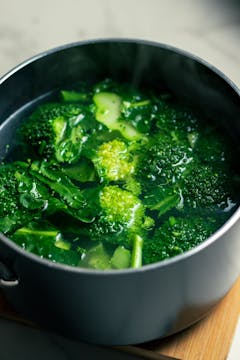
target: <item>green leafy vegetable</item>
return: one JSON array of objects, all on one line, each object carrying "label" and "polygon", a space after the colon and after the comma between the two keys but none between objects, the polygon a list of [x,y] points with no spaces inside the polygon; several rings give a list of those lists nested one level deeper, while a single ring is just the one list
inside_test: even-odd
[{"label": "green leafy vegetable", "polygon": [[60,90],[59,100],[44,103],[36,107],[20,128],[20,141],[16,151],[11,154],[11,161],[0,164],[0,230],[24,249],[54,262],[100,270],[136,268],[176,256],[197,246],[217,230],[235,210],[239,201],[240,178],[238,171],[238,155],[233,154],[230,135],[224,133],[217,121],[203,118],[178,101],[168,93],[154,93],[151,89],[137,88],[108,78],[96,84],[74,84],[73,88]]}]

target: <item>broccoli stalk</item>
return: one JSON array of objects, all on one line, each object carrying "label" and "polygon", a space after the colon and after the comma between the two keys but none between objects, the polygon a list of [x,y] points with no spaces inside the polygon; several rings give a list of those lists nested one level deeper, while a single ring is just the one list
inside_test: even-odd
[{"label": "broccoli stalk", "polygon": [[15,234],[20,235],[30,235],[39,236],[43,236],[47,238],[52,238],[55,240],[57,240],[58,235],[59,237],[59,232],[56,230],[45,230],[39,229],[37,230],[26,227],[23,227],[19,229],[15,232]]},{"label": "broccoli stalk", "polygon": [[112,257],[110,261],[111,265],[112,268],[116,269],[120,269],[129,268],[131,264],[131,253],[129,249],[127,249],[123,246],[118,246],[115,250]]},{"label": "broccoli stalk", "polygon": [[121,119],[121,106],[122,100],[120,96],[114,93],[108,92],[99,92],[94,95],[93,100],[96,106],[96,110],[95,117],[96,115],[96,120],[103,124],[110,130],[118,130],[125,139],[130,140],[138,140],[142,138],[142,134],[135,129],[131,124]]},{"label": "broccoli stalk", "polygon": [[61,90],[61,97],[64,102],[74,103],[75,102],[79,103],[80,102],[84,102],[88,100],[89,94],[85,92],[80,92],[72,90]]},{"label": "broccoli stalk", "polygon": [[99,241],[103,239],[105,243],[115,246],[122,246],[126,249],[131,249],[131,267],[137,267],[141,266],[141,257],[144,232],[145,209],[139,198],[130,192],[121,188],[117,185],[109,185],[104,187],[100,193],[100,207],[101,211],[100,214],[96,220],[91,226],[90,231],[90,236],[92,240]]},{"label": "broccoli stalk", "polygon": [[138,268],[142,266],[142,253],[143,243],[143,239],[142,237],[138,235],[134,235],[133,242],[133,246],[131,263],[131,267],[134,268]]}]

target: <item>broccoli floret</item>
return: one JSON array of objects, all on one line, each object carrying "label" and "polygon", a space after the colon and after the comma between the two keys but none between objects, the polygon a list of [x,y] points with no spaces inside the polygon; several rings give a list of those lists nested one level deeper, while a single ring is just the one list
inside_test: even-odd
[{"label": "broccoli floret", "polygon": [[219,166],[215,166],[208,164],[196,163],[191,169],[190,173],[183,178],[182,187],[182,193],[184,204],[189,206],[193,208],[210,207],[218,207],[223,209],[229,206],[229,202],[232,197],[234,185],[231,177],[226,168]]},{"label": "broccoli floret", "polygon": [[[184,207],[200,208],[204,207],[229,209],[235,205],[232,200],[236,186],[230,167],[229,154],[225,156],[226,152],[223,146],[221,150],[221,140],[217,138],[213,144],[218,144],[215,150],[201,138],[197,139],[194,147],[191,147],[187,139],[188,134],[185,132],[185,139],[174,136],[179,133],[157,134],[149,141],[139,157],[137,165],[137,180],[142,184],[143,192],[143,202],[151,211],[158,211],[158,216],[161,216],[171,209],[175,208],[180,209]],[[212,148],[212,157],[210,155]],[[199,153],[201,149],[201,157]]]},{"label": "broccoli floret", "polygon": [[171,134],[163,134],[159,133],[152,137],[141,152],[138,158],[135,172],[137,181],[142,185],[143,199],[144,204],[151,210],[157,210],[160,216],[172,208],[182,206],[182,194],[180,185],[183,177],[185,177],[192,165],[193,159],[192,149],[187,141],[183,142],[181,141]]},{"label": "broccoli floret", "polygon": [[183,136],[188,135],[188,139],[191,145],[194,145],[194,143],[197,138],[199,130],[199,121],[196,115],[190,110],[186,108],[181,104],[176,103],[173,99],[168,97],[166,98],[161,98],[155,99],[156,109],[155,115],[156,119],[156,126],[160,132],[165,132],[167,133],[172,132],[176,132],[180,135],[182,132]]},{"label": "broccoli floret", "polygon": [[231,163],[231,149],[228,143],[227,144],[227,139],[223,139],[222,134],[214,128],[207,129],[204,131],[203,129],[196,142],[194,149],[194,153],[202,163],[220,166],[223,166],[227,168],[227,164]]},{"label": "broccoli floret", "polygon": [[18,205],[16,201],[17,196],[19,195],[17,187],[17,181],[15,175],[17,168],[16,166],[12,164],[7,164],[9,165],[2,165],[0,168],[0,192],[1,202],[0,213],[1,217],[8,214],[13,214],[16,210],[18,207]]},{"label": "broccoli floret", "polygon": [[126,190],[122,190],[119,186],[113,185],[104,187],[100,195],[100,205],[103,210],[105,215],[105,219],[109,222],[114,223],[120,223],[124,226],[133,230],[137,229],[141,223],[144,212],[144,208],[138,198]]},{"label": "broccoli floret", "polygon": [[[88,170],[85,169],[84,173],[88,174],[101,183],[110,183],[112,182],[121,183],[124,189],[129,191],[138,196],[141,192],[141,184],[136,178],[136,164],[138,161],[138,153],[142,146],[140,142],[135,143],[135,142],[126,144],[126,142],[116,136],[112,139],[101,139],[92,135],[94,146],[88,146],[91,145],[91,140],[83,150],[84,154],[91,162],[94,167],[95,173],[88,163]],[[88,175],[88,182],[90,179]],[[74,178],[78,181],[77,177]],[[71,178],[71,173],[69,175]],[[83,173],[81,177],[83,177]],[[97,174],[97,176],[93,177]]]},{"label": "broccoli floret", "polygon": [[133,173],[133,176],[127,177],[125,183],[123,184],[123,188],[128,191],[137,196],[141,196],[140,195],[142,192],[142,187],[140,183],[140,182],[137,181]]},{"label": "broccoli floret", "polygon": [[193,159],[191,147],[186,143],[181,142],[171,135],[163,134],[158,134],[153,137],[149,141],[139,158],[138,165],[138,178],[144,183],[147,188],[158,185],[165,186],[171,185],[177,182],[182,176],[182,175],[186,170]]},{"label": "broccoli floret", "polygon": [[160,227],[156,229],[153,236],[144,241],[143,250],[143,264],[149,264],[160,261],[175,256],[191,249],[204,241],[220,227],[224,223],[224,219],[220,216],[217,220],[215,216],[209,216],[201,217],[198,215],[189,214],[188,216],[180,217],[171,217],[163,223]]},{"label": "broccoli floret", "polygon": [[46,103],[38,107],[21,127],[21,132],[24,142],[28,143],[35,150],[37,154],[43,157],[56,159],[59,162],[73,163],[79,160],[79,158],[83,144],[86,140],[88,135],[85,122],[91,122],[93,117],[88,108],[78,104],[64,103]]},{"label": "broccoli floret", "polygon": [[126,179],[132,175],[134,171],[134,161],[132,155],[131,155],[127,145],[123,141],[118,139],[113,140],[108,142],[105,142],[98,147],[95,154],[92,158],[92,160],[99,176],[102,181],[121,181]]},{"label": "broccoli floret", "polygon": [[132,258],[131,267],[137,267],[141,266],[141,250],[143,241],[142,236],[142,230],[144,222],[144,213],[145,209],[140,199],[128,191],[122,189],[116,185],[110,185],[104,187],[99,196],[101,212],[98,218],[92,225],[90,229],[90,235],[93,240],[98,241],[104,240],[106,242],[113,245],[123,245],[125,248],[132,249]]}]

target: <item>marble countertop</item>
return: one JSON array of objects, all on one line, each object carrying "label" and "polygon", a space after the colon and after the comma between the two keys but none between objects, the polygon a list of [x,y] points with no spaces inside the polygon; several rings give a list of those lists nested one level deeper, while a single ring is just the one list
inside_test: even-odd
[{"label": "marble countertop", "polygon": [[240,6],[238,0],[156,0],[141,1],[133,0],[90,0],[86,1],[80,0],[69,0],[60,4],[58,0],[43,0],[39,2],[28,0],[17,1],[13,0],[0,0],[1,17],[0,26],[0,75],[4,73],[27,58],[47,49],[66,43],[92,38],[121,37],[148,39],[171,44],[194,53],[213,64],[221,70],[240,86],[240,74],[239,70],[240,58],[239,41],[240,19]]},{"label": "marble countertop", "polygon": [[[139,38],[166,43],[185,49],[203,58],[223,72],[236,84],[240,87],[240,49],[239,45],[240,31],[240,2],[236,0],[152,0],[145,1],[129,0],[87,0],[70,0],[63,2],[56,0],[42,0],[38,2],[33,0],[0,0],[1,19],[0,24],[0,76],[29,57],[50,48],[67,43],[88,39],[101,38]],[[77,343],[6,321],[0,320],[0,360],[30,359],[59,360],[80,358],[85,360],[102,358],[106,359],[135,359],[135,357],[116,353],[95,347]],[[240,325],[238,325],[228,360],[239,360]]]}]

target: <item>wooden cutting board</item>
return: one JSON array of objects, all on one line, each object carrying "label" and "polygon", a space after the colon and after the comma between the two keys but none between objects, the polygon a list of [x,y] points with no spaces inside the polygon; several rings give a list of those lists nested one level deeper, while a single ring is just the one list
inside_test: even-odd
[{"label": "wooden cutting board", "polygon": [[[235,285],[219,304],[213,309],[209,315],[196,324],[181,332],[165,339],[157,340],[137,346],[122,346],[116,347],[116,349],[141,356],[139,358],[165,360],[169,359],[194,360],[224,360],[227,358],[238,319],[240,315],[240,277]],[[35,326],[18,315],[7,302],[2,292],[0,290],[0,316],[4,318],[22,323],[29,326]]]},{"label": "wooden cutting board", "polygon": [[162,359],[155,356],[156,355],[164,355],[170,357],[170,359],[193,360],[226,360],[240,314],[240,276],[238,280],[230,291],[215,307],[209,314],[209,315],[196,324],[181,332],[165,339],[159,340],[145,344],[139,347],[125,347],[125,350],[131,351],[132,353],[141,354],[141,351],[146,349],[151,351],[154,355],[151,359]]}]

